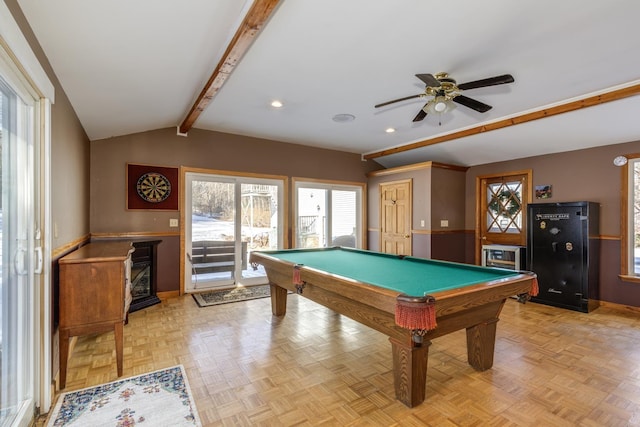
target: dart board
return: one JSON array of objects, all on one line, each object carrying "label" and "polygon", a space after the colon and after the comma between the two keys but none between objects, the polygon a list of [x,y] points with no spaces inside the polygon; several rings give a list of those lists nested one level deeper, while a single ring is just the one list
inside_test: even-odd
[{"label": "dart board", "polygon": [[151,203],[158,203],[166,200],[171,193],[171,184],[169,179],[160,173],[154,172],[148,172],[141,175],[137,182],[136,188],[139,196],[144,200]]}]

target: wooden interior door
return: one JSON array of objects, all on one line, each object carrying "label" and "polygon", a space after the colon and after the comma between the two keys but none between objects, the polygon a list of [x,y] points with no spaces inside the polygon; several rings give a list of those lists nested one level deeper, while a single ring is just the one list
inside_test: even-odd
[{"label": "wooden interior door", "polygon": [[380,251],[382,252],[403,255],[412,255],[412,239],[411,235],[412,213],[412,180],[404,180],[380,184],[380,225],[381,229],[380,242]]},{"label": "wooden interior door", "polygon": [[480,263],[481,257],[481,250],[483,245],[496,244],[526,246],[526,206],[531,200],[531,170],[494,175],[478,176],[477,180],[476,233],[478,243],[476,249],[476,263]]}]

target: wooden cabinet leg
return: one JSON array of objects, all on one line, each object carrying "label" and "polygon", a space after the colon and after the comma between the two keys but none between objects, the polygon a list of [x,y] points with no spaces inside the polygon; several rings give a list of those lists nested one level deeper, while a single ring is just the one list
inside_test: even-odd
[{"label": "wooden cabinet leg", "polygon": [[389,338],[392,345],[394,380],[396,398],[409,407],[413,407],[420,404],[424,401],[426,392],[426,380],[428,356],[428,350],[431,342],[426,340],[419,346],[405,344],[397,340]]},{"label": "wooden cabinet leg", "polygon": [[283,288],[274,284],[270,283],[270,293],[272,309],[272,314],[276,316],[281,316],[285,315],[286,311],[287,303],[287,296],[288,292],[286,288]]},{"label": "wooden cabinet leg", "polygon": [[497,318],[490,321],[487,321],[466,329],[467,343],[468,363],[475,369],[479,371],[483,371],[491,368],[493,364],[496,331],[498,319]]},{"label": "wooden cabinet leg", "polygon": [[117,373],[118,377],[123,376],[123,343],[124,339],[123,328],[123,322],[117,322],[114,326],[115,343],[117,364]]},{"label": "wooden cabinet leg", "polygon": [[66,385],[67,366],[69,355],[69,331],[65,329],[59,329],[59,370],[60,382],[59,386],[60,390],[64,389]]}]

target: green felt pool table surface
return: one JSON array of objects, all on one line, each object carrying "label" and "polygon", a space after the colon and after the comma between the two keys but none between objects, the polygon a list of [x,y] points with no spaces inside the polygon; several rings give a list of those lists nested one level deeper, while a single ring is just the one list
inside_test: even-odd
[{"label": "green felt pool table surface", "polygon": [[313,250],[304,249],[296,250],[269,251],[265,253],[280,260],[366,283],[414,296],[422,296],[432,293],[449,290],[475,284],[488,282],[518,275],[516,271],[411,257],[400,257],[396,255],[346,248],[336,247]]}]

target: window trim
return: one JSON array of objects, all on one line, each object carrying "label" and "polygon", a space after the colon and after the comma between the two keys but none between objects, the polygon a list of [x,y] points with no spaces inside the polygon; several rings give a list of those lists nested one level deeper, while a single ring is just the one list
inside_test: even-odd
[{"label": "window trim", "polygon": [[631,242],[633,242],[633,237],[629,234],[633,232],[631,224],[633,216],[629,213],[633,205],[629,203],[633,198],[631,195],[633,184],[632,170],[629,166],[636,161],[640,161],[640,153],[624,154],[628,161],[621,167],[621,184],[620,197],[621,201],[620,214],[621,215],[620,236],[621,245],[620,252],[620,271],[619,278],[627,282],[640,283],[640,276],[636,276],[630,271],[631,249]]}]

